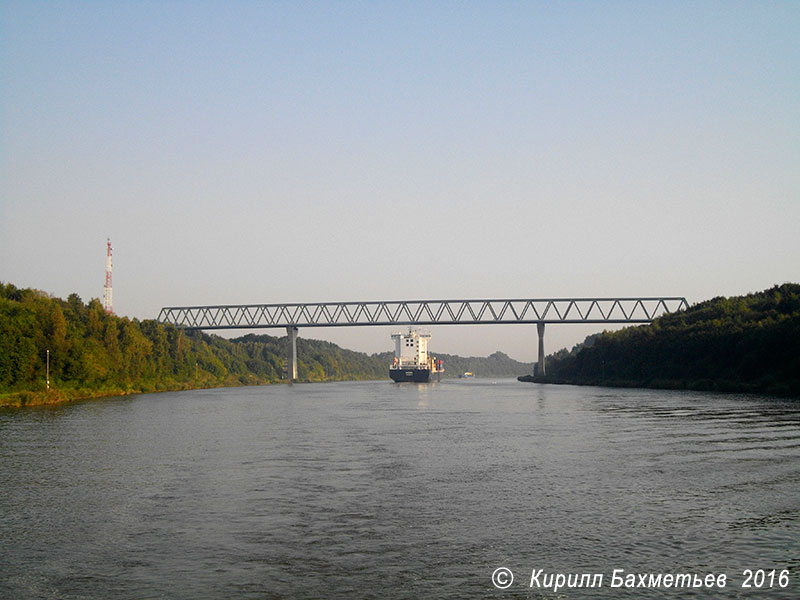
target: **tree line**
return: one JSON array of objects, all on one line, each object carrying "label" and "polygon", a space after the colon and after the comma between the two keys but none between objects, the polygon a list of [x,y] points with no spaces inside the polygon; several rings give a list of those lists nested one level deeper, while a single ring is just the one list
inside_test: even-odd
[{"label": "tree line", "polygon": [[[171,390],[229,385],[244,385],[274,383],[285,379],[286,338],[250,335],[231,340],[197,331],[188,331],[152,320],[131,319],[106,313],[97,298],[84,303],[77,294],[71,294],[65,301],[40,291],[0,283],[0,394],[43,391],[45,387],[48,349],[51,388],[70,397]],[[366,354],[348,351],[326,342],[298,339],[298,378],[307,381],[380,378],[386,376],[388,362]]]}]

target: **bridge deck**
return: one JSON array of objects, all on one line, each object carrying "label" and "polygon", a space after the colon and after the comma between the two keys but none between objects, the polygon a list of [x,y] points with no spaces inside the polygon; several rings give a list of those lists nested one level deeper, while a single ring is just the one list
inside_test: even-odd
[{"label": "bridge deck", "polygon": [[162,308],[157,320],[190,329],[231,329],[309,327],[412,325],[439,325],[553,323],[648,323],[660,315],[689,308],[686,299],[681,297],[593,298],[434,300],[264,304],[173,307]]}]

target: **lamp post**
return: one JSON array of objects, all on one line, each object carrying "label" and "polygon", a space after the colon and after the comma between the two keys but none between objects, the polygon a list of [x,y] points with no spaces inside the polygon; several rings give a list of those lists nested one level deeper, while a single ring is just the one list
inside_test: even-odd
[{"label": "lamp post", "polygon": [[49,391],[49,349],[47,349],[46,352],[46,361],[47,365],[46,370],[46,390]]}]

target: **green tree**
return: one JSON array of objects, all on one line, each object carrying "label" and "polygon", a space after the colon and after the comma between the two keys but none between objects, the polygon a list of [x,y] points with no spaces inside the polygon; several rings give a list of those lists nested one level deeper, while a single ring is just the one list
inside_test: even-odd
[{"label": "green tree", "polygon": [[120,348],[117,324],[116,319],[108,319],[105,325],[103,338],[105,350],[109,360],[108,362],[111,374],[114,377],[121,375],[123,370],[123,364],[122,353]]}]

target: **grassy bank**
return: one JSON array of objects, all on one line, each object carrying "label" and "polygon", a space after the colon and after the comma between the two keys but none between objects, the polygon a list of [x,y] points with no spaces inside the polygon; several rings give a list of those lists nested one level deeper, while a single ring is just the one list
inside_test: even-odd
[{"label": "grassy bank", "polygon": [[124,396],[147,393],[189,390],[194,389],[207,389],[213,387],[236,387],[244,384],[236,382],[221,383],[214,385],[193,385],[185,382],[181,383],[174,382],[170,384],[159,384],[142,388],[122,388],[116,387],[89,389],[55,389],[36,391],[26,390],[0,394],[0,408],[14,408],[53,405],[92,399]]}]

